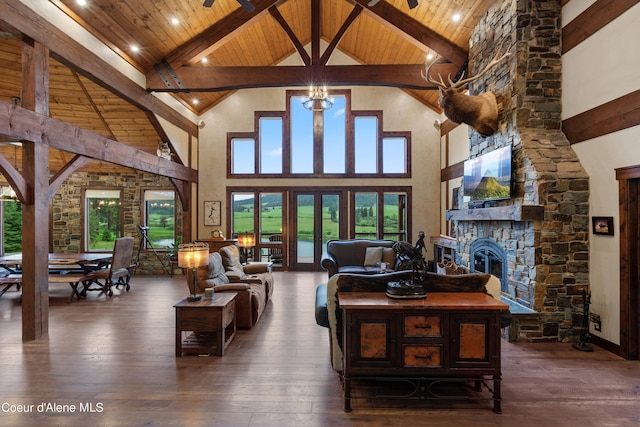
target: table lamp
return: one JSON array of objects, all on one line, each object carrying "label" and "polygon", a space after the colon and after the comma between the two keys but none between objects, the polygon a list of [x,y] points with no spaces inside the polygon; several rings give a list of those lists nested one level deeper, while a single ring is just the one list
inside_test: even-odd
[{"label": "table lamp", "polygon": [[255,235],[251,233],[243,233],[238,236],[238,246],[242,249],[245,265],[249,260],[249,250],[255,246]]},{"label": "table lamp", "polygon": [[195,243],[182,244],[178,246],[178,266],[182,268],[191,269],[193,278],[193,289],[192,294],[187,297],[187,300],[191,302],[201,300],[201,295],[196,294],[197,284],[197,268],[208,264],[209,248],[208,244],[201,242],[193,242]]}]

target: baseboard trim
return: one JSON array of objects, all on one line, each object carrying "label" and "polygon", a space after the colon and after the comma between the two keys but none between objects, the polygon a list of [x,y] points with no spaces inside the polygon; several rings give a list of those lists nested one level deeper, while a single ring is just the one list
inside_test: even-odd
[{"label": "baseboard trim", "polygon": [[591,343],[621,357],[626,358],[625,354],[622,354],[620,346],[597,336],[591,335],[590,338]]}]

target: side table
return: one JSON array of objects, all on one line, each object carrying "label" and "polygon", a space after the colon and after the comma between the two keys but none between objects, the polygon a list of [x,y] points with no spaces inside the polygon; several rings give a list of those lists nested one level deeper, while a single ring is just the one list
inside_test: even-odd
[{"label": "side table", "polygon": [[175,341],[175,349],[176,357],[180,357],[184,354],[196,354],[209,353],[223,357],[224,351],[236,334],[236,319],[235,302],[236,292],[215,293],[213,298],[190,302],[185,299],[175,304],[176,314]]}]

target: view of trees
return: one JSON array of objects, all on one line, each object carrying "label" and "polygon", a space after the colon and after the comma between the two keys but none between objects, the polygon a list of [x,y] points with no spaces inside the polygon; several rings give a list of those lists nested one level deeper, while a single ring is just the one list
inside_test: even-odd
[{"label": "view of trees", "polygon": [[13,253],[18,253],[22,251],[22,206],[20,202],[14,201],[3,201],[4,217],[4,253],[8,254]]},{"label": "view of trees", "polygon": [[89,250],[100,250],[104,249],[109,250],[113,249],[115,239],[121,236],[120,201],[114,198],[86,198],[89,217]]}]

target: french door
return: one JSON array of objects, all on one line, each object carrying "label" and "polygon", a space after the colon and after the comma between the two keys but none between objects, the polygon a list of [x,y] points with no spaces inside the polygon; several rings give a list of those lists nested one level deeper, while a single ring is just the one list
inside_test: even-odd
[{"label": "french door", "polygon": [[292,195],[292,200],[290,204],[292,211],[292,237],[290,241],[293,269],[298,270],[317,271],[321,270],[320,262],[325,251],[328,240],[345,238],[346,232],[342,226],[346,212],[343,192],[311,191],[294,191]]}]

